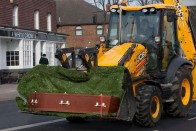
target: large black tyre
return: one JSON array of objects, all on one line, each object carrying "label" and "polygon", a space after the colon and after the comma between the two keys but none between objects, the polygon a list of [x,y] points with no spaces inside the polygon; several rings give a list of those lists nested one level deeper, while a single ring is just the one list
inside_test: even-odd
[{"label": "large black tyre", "polygon": [[187,67],[183,66],[177,71],[174,78],[172,82],[173,86],[172,88],[173,92],[172,96],[171,97],[174,101],[169,103],[165,103],[164,106],[164,110],[166,114],[167,115],[171,117],[184,117],[189,113],[191,104],[192,102],[193,89],[192,76],[190,71]]},{"label": "large black tyre", "polygon": [[85,118],[79,117],[68,117],[66,118],[68,122],[69,121],[71,123],[81,123],[85,122]]},{"label": "large black tyre", "polygon": [[159,120],[161,116],[162,108],[162,104],[161,93],[160,89],[157,86],[151,85],[142,84],[137,87],[136,104],[136,111],[134,119],[135,122],[141,126],[148,127],[152,127],[156,125],[156,124]]}]

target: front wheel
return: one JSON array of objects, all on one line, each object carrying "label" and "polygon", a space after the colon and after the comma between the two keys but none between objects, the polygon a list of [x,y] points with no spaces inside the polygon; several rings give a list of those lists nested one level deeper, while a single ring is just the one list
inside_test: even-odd
[{"label": "front wheel", "polygon": [[156,86],[152,85],[140,84],[137,89],[136,102],[136,112],[135,117],[134,119],[136,123],[142,126],[149,127],[155,126],[155,125],[159,120],[161,116],[162,108],[161,92],[159,88]]},{"label": "front wheel", "polygon": [[187,67],[183,66],[177,71],[175,76],[172,82],[173,86],[173,95],[171,96],[174,101],[169,103],[165,103],[164,106],[164,110],[167,115],[171,117],[184,117],[188,114],[190,110],[190,106],[192,101],[193,89],[192,76],[190,71]]}]

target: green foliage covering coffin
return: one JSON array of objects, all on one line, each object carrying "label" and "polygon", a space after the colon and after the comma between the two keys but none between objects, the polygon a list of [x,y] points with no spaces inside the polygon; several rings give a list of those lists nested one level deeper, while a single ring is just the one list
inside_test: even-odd
[{"label": "green foliage covering coffin", "polygon": [[77,94],[84,94],[101,95],[99,94],[121,97],[122,93],[122,87],[124,72],[124,67],[100,67],[92,68],[90,72],[91,73],[84,73],[83,71],[79,71],[66,69],[60,66],[52,66],[38,65],[32,69],[23,77],[18,86],[18,91],[23,97],[27,99],[29,93],[32,92],[41,92],[54,93],[58,93]]}]

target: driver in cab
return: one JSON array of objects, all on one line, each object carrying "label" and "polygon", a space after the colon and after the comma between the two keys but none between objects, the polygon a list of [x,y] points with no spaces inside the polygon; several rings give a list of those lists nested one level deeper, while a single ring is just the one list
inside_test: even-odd
[{"label": "driver in cab", "polygon": [[151,28],[148,20],[147,19],[143,19],[141,22],[140,27],[140,33],[141,37],[146,37],[147,38],[151,36],[152,36],[152,28]]}]

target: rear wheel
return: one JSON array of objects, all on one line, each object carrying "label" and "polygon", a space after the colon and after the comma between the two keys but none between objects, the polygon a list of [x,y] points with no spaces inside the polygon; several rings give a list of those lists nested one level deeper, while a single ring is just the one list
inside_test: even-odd
[{"label": "rear wheel", "polygon": [[160,90],[157,86],[151,85],[142,84],[137,88],[136,103],[136,110],[135,119],[134,119],[136,123],[142,126],[149,127],[155,126],[155,125],[159,120],[161,116],[162,109],[162,105],[161,94]]},{"label": "rear wheel", "polygon": [[177,72],[172,82],[173,86],[173,93],[172,97],[174,100],[173,102],[167,103],[164,104],[164,110],[167,115],[171,117],[184,117],[188,114],[190,110],[190,106],[192,101],[193,89],[192,77],[191,73],[189,69],[185,67],[181,67]]}]

